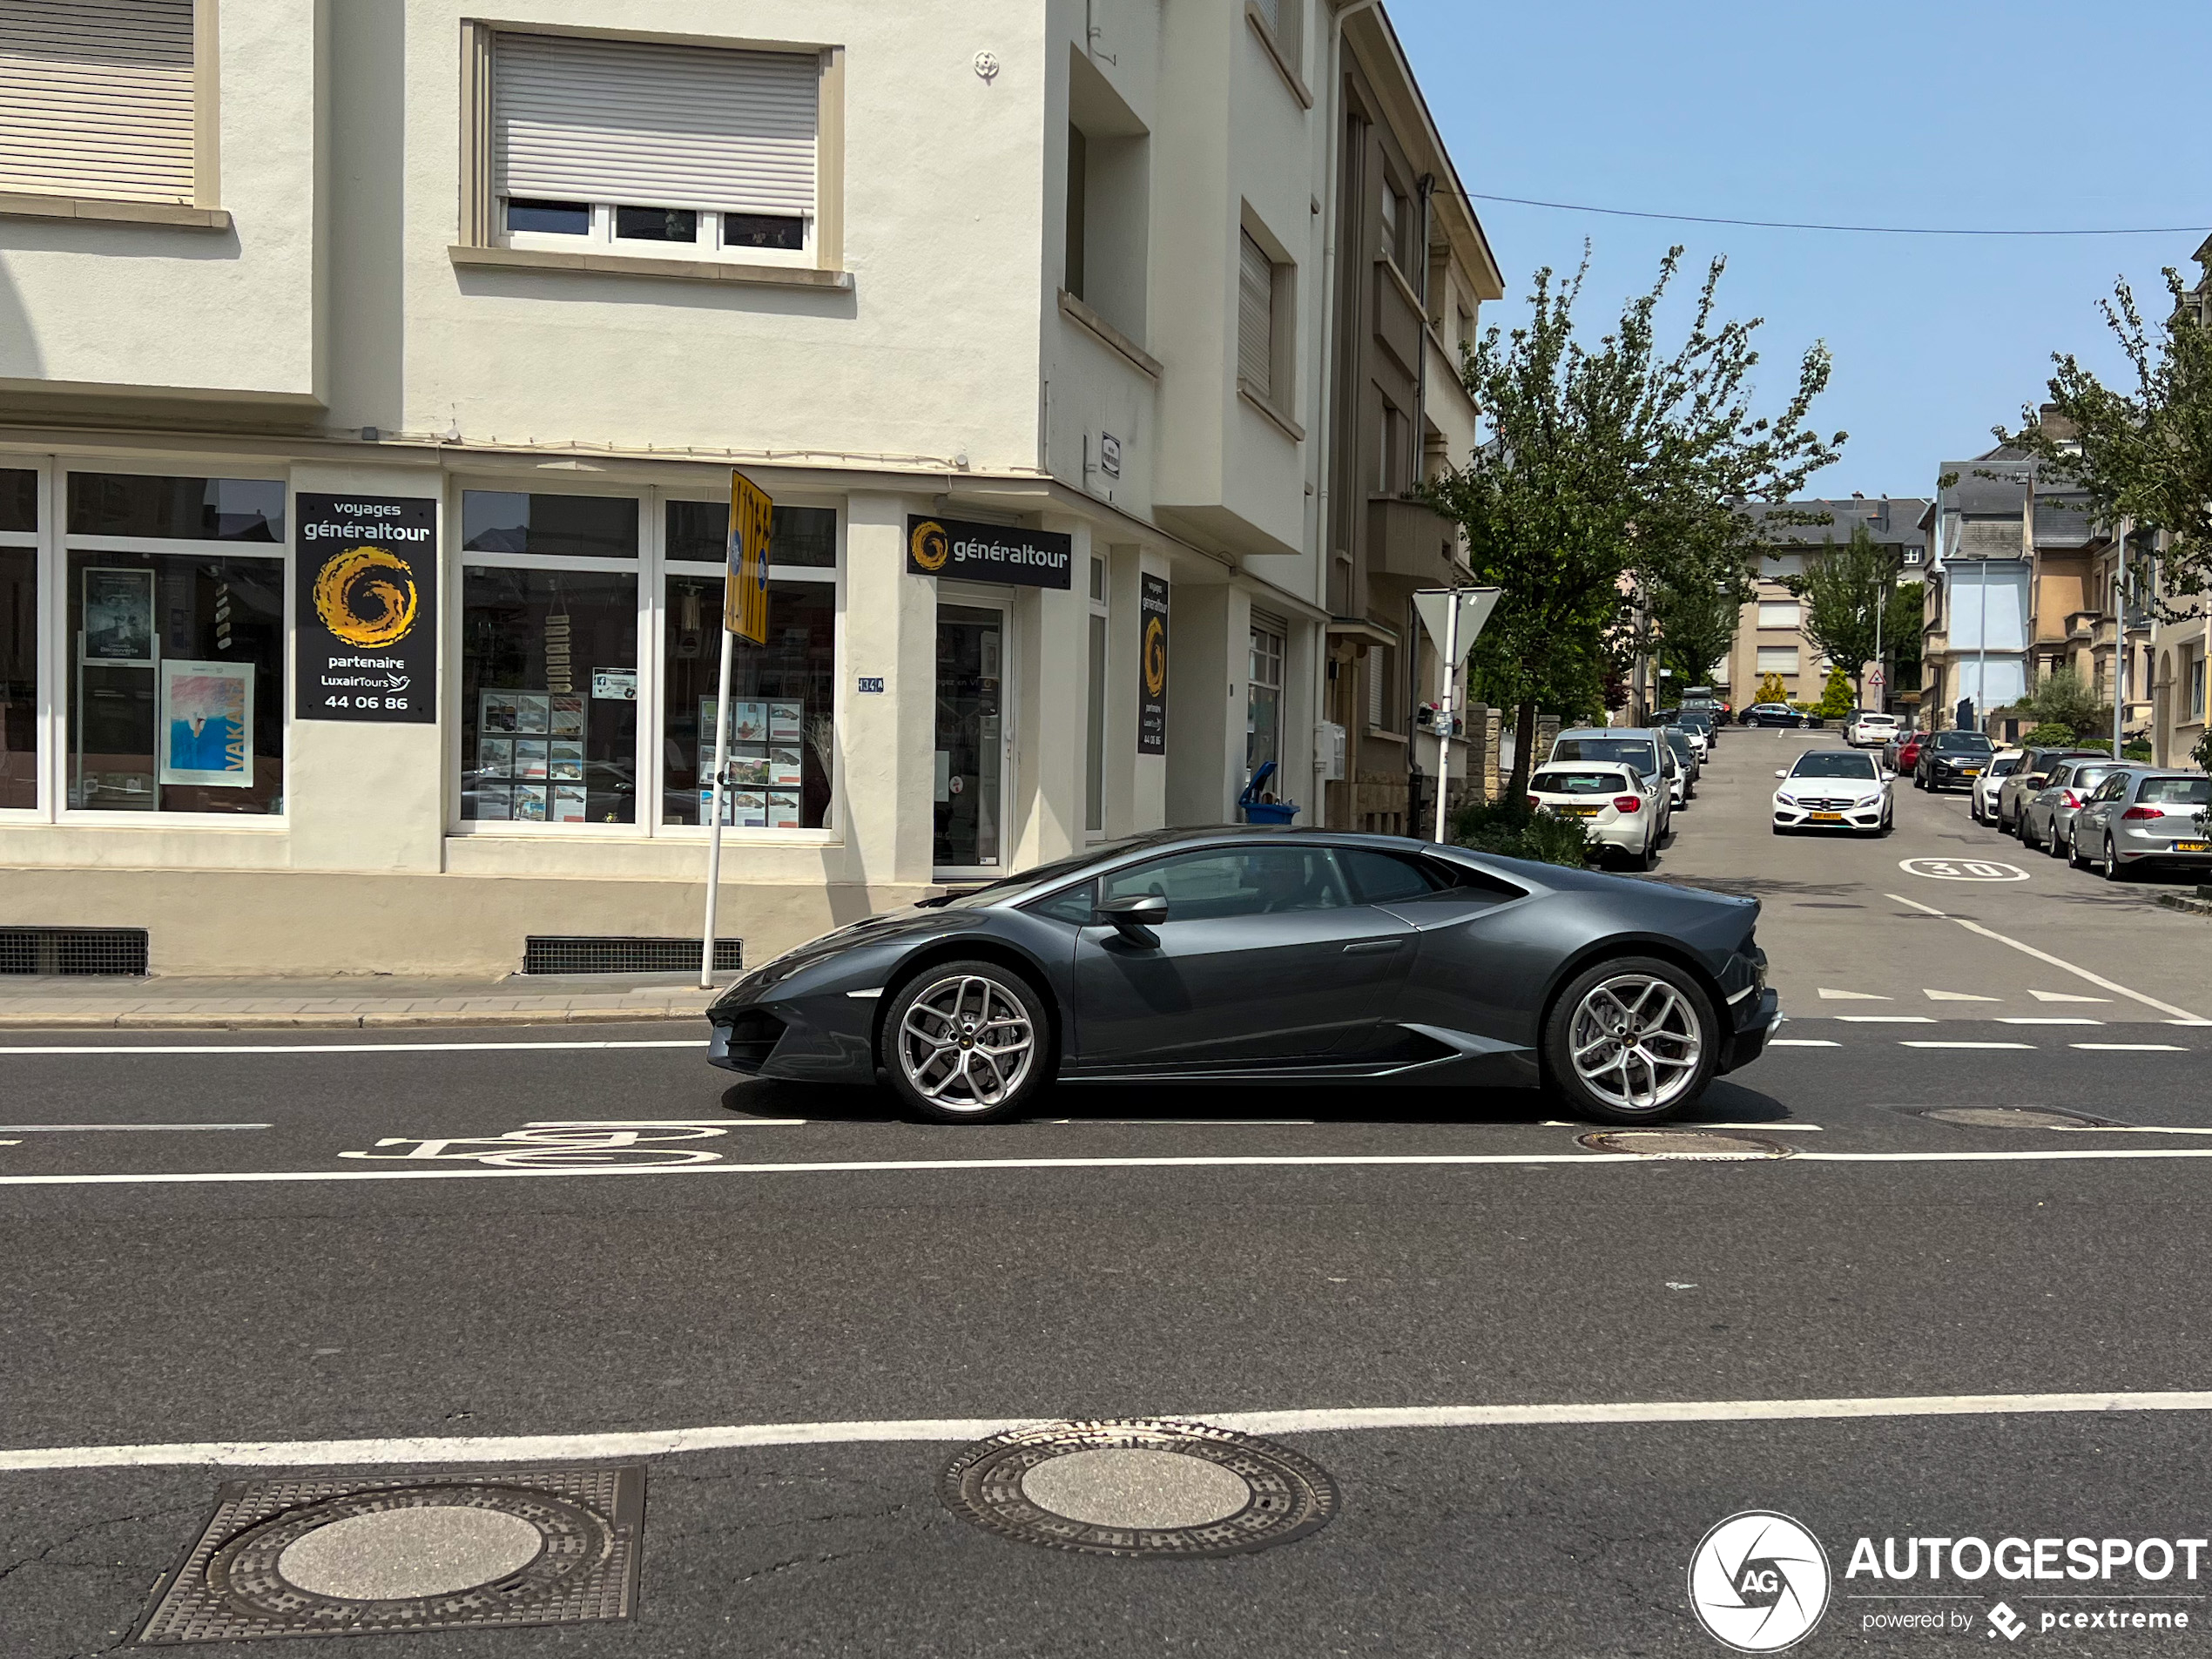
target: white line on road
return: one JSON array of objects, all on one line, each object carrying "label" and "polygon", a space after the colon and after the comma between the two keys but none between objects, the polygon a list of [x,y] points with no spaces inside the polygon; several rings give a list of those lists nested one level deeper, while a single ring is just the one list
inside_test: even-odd
[{"label": "white line on road", "polygon": [[[1004,1432],[1070,1420],[1035,1417],[797,1422],[560,1434],[291,1440],[239,1440],[0,1449],[0,1472],[156,1467],[330,1467],[428,1462],[482,1463],[671,1455],[746,1448],[812,1445],[974,1441]],[[1277,1434],[1432,1428],[1591,1426],[2212,1411],[2212,1391],[2036,1393],[1728,1400],[1510,1404],[1325,1408],[1163,1414],[1246,1433]]]},{"label": "white line on road", "polygon": [[1899,1046],[1922,1049],[2033,1049],[2036,1045],[2024,1042],[1962,1041],[1904,1041]]},{"label": "white line on road", "polygon": [[93,1046],[75,1045],[0,1046],[0,1055],[186,1055],[304,1054],[688,1049],[707,1048],[706,1039],[581,1041],[200,1045],[157,1044]]},{"label": "white line on road", "polygon": [[14,1133],[177,1132],[267,1130],[274,1126],[265,1123],[191,1123],[0,1124],[0,1131]]},{"label": "white line on road", "polygon": [[[421,1181],[887,1173],[954,1174],[995,1170],[1265,1168],[1435,1168],[1501,1166],[1597,1167],[1668,1163],[1663,1157],[1633,1152],[1388,1155],[1259,1155],[1091,1157],[631,1165],[239,1171],[0,1175],[0,1187],[112,1185],[279,1184],[402,1180]],[[1851,1152],[1800,1152],[1781,1160],[1750,1160],[1764,1167],[1809,1163],[2076,1162],[2212,1158],[2212,1149],[2101,1149],[2070,1150]]]},{"label": "white line on road", "polygon": [[2074,1049],[2092,1051],[2126,1052],[2159,1052],[2184,1053],[2192,1051],[2182,1045],[2151,1043],[2078,1042],[2068,1045]]},{"label": "white line on road", "polygon": [[2072,974],[2102,988],[2129,998],[2178,1019],[2195,1021],[2199,1016],[2129,988],[1963,917],[1959,917],[1902,896],[1890,893],[1885,896],[1931,916],[1950,920],[1975,934],[2002,943],[2046,963]]},{"label": "white line on road", "polygon": [[2092,1017],[2076,1016],[1998,1016],[1996,1022],[2017,1025],[2047,1026],[2101,1026],[2106,1022]]},{"label": "white line on road", "polygon": [[1905,1015],[1832,1015],[1840,1022],[1858,1023],[1937,1023],[1937,1020],[1932,1016]]}]

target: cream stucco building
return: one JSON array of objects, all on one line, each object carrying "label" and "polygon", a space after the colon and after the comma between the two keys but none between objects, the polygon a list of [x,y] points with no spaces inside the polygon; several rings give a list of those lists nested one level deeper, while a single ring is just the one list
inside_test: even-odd
[{"label": "cream stucco building", "polygon": [[[855,914],[1150,826],[1229,819],[1251,767],[1271,759],[1312,822],[1336,759],[1326,720],[1332,605],[1325,544],[1343,71],[1363,49],[1420,99],[1379,12],[1318,0],[1036,0],[979,8],[933,0],[516,0],[488,17],[454,0],[17,0],[0,17],[0,927],[143,929],[156,973],[485,972],[620,959],[617,940],[681,940],[698,927],[731,469],[775,501],[767,643],[738,649],[722,928],[756,958]],[[1456,199],[1427,246],[1457,329],[1494,287],[1472,217]],[[330,563],[377,524],[422,526],[397,577]]]}]

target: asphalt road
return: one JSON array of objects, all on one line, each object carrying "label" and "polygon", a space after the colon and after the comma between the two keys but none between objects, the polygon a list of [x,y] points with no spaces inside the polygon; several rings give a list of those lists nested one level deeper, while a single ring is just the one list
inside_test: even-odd
[{"label": "asphalt road", "polygon": [[[2204,1429],[2212,1387],[2212,1327],[2202,1318],[2212,1027],[2195,1027],[2212,927],[2035,859],[2006,887],[1907,876],[1899,860],[1968,856],[1986,839],[1952,803],[1903,792],[1894,837],[1851,845],[1767,834],[1764,792],[1802,738],[1730,731],[1657,876],[1754,890],[1791,1021],[1766,1059],[1714,1088],[1700,1118],[1788,1157],[1683,1163],[1595,1152],[1536,1098],[1380,1092],[1066,1091],[1035,1122],[967,1130],[899,1123],[873,1094],[737,1083],[704,1067],[691,1028],[310,1035],[9,1034],[0,1075],[0,1656],[94,1654],[125,1642],[226,1480],[281,1472],[365,1476],[647,1462],[640,1609],[632,1622],[356,1638],[361,1655],[1716,1655],[1685,1589],[1699,1538],[1731,1513],[1770,1508],[1799,1520],[1826,1546],[1833,1595],[1801,1653],[1966,1642],[2049,1653],[2193,1652],[2212,1618],[2210,1558],[2198,1577],[1893,1581],[1846,1570],[1859,1538],[2189,1539],[2212,1534]],[[1332,1474],[1342,1511],[1306,1541],[1224,1560],[1133,1562],[1032,1548],[978,1530],[938,1502],[937,1473],[988,1426],[1023,1420],[1167,1415],[1263,1428]],[[1986,1107],[2057,1109],[2058,1122],[1930,1116]],[[1903,1614],[1959,1619],[1944,1635],[1868,1624]],[[2193,1615],[2188,1630],[2110,1624],[2145,1610]],[[1988,1622],[2000,1597],[2024,1624],[2015,1642]]]}]

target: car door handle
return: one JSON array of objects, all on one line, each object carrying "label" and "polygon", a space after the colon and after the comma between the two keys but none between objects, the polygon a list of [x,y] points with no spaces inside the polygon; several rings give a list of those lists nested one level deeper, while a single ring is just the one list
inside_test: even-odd
[{"label": "car door handle", "polygon": [[1355,941],[1344,946],[1343,954],[1377,954],[1396,951],[1401,941],[1393,938]]}]

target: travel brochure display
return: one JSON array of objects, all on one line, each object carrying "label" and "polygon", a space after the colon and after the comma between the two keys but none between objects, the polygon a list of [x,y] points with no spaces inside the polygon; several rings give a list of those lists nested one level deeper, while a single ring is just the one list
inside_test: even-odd
[{"label": "travel brochure display", "polygon": [[161,784],[250,788],[253,782],[253,666],[246,664],[167,659],[159,666],[160,745],[158,780]]},{"label": "travel brochure display", "polygon": [[584,699],[580,694],[516,690],[481,691],[475,772],[476,820],[570,823],[586,822],[586,792],[584,785]]},{"label": "travel brochure display", "polygon": [[[725,826],[773,829],[802,827],[799,791],[803,783],[802,704],[797,700],[732,700],[730,742],[723,822]],[[700,773],[708,780],[699,791],[699,822],[711,822],[711,756],[716,731],[717,698],[708,696],[699,698]]]}]

